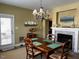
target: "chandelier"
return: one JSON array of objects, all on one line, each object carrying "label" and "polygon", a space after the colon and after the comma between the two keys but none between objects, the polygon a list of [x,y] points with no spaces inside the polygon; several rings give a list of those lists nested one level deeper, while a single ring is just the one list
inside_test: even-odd
[{"label": "chandelier", "polygon": [[44,10],[44,8],[42,6],[42,0],[40,0],[40,6],[41,6],[38,12],[35,8],[33,11],[33,13],[32,13],[37,20],[41,20],[45,19],[43,20],[49,19],[49,14],[48,10]]}]

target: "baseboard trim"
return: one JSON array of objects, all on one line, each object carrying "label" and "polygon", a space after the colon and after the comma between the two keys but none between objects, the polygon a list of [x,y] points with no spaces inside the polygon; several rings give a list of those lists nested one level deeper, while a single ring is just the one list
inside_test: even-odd
[{"label": "baseboard trim", "polygon": [[78,52],[79,54],[79,49]]},{"label": "baseboard trim", "polygon": [[18,47],[23,45],[24,47],[25,43],[19,43],[14,45],[16,46],[14,47]]}]

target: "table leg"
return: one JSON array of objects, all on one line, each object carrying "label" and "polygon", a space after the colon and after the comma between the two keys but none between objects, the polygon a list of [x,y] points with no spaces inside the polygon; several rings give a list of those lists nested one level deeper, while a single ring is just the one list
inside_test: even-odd
[{"label": "table leg", "polygon": [[46,53],[46,59],[49,59],[49,55],[50,54]]}]

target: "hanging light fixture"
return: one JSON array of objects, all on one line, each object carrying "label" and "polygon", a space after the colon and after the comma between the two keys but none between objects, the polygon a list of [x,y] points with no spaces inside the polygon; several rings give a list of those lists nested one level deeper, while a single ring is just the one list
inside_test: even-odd
[{"label": "hanging light fixture", "polygon": [[40,0],[40,6],[41,6],[39,11],[38,12],[35,8],[33,11],[33,13],[32,13],[37,20],[49,19],[49,14],[48,10],[44,10],[42,6],[42,0]]}]

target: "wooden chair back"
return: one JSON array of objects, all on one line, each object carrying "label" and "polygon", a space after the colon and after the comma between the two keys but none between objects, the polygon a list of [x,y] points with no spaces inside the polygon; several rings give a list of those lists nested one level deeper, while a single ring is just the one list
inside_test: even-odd
[{"label": "wooden chair back", "polygon": [[[27,38],[24,40],[26,49],[27,55],[28,58],[29,54],[30,53],[31,53],[30,57],[31,55],[32,59],[34,55],[33,48],[32,40],[29,38]],[[27,59],[27,58],[26,57],[26,59]]]},{"label": "wooden chair back", "polygon": [[70,41],[66,41],[68,42],[65,42],[63,47],[62,50],[61,59],[63,59],[63,57],[64,55],[66,59],[68,58],[68,55],[70,50],[70,46],[71,42]]},{"label": "wooden chair back", "polygon": [[55,43],[56,36],[53,34],[47,34],[46,38],[52,40],[54,40]]},{"label": "wooden chair back", "polygon": [[[40,55],[41,55],[41,59],[42,59],[42,53],[36,49],[35,49],[32,41],[31,38],[28,38],[24,39],[24,40],[26,48],[27,56],[25,57],[31,56],[29,58],[33,57],[31,58],[34,59],[35,56]],[[27,57],[26,59],[28,59]]]}]

